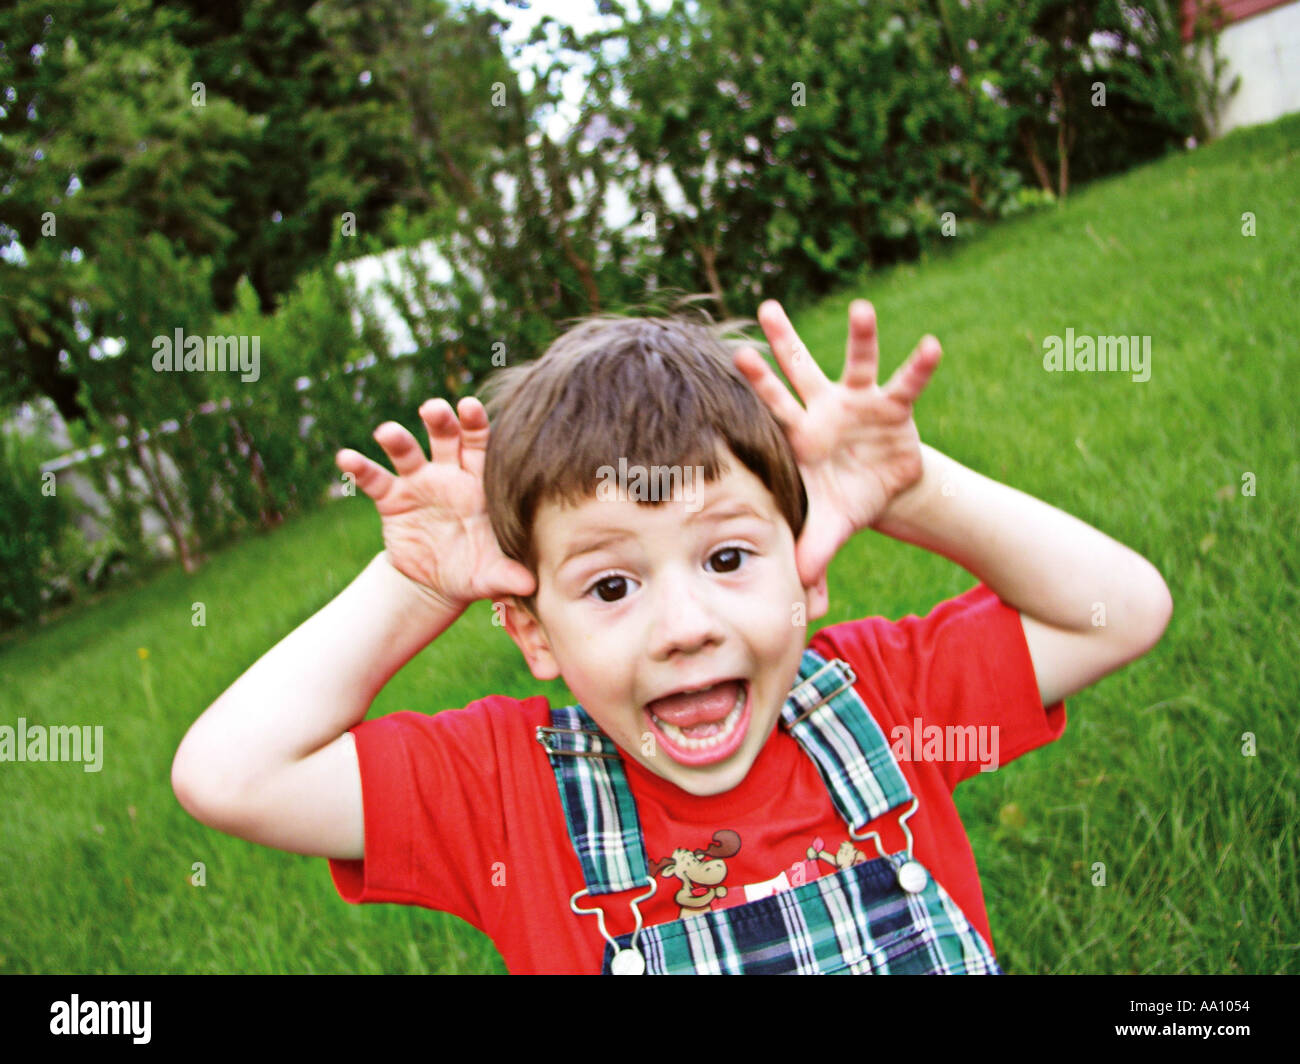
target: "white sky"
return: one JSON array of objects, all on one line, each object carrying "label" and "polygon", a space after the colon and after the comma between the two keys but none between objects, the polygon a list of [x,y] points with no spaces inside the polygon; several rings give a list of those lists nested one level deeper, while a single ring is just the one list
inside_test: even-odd
[{"label": "white sky", "polygon": [[[617,25],[617,18],[598,14],[596,0],[533,0],[527,10],[513,8],[501,0],[467,0],[467,6],[492,11],[511,27],[502,34],[503,41],[510,46],[522,44],[542,18],[548,15],[557,21],[571,26],[580,37],[593,31]],[[567,105],[547,123],[547,131],[554,137],[561,135],[577,118],[577,105],[584,93],[585,75],[581,69],[574,69],[564,79],[561,86]],[[545,46],[538,44],[526,50],[517,60],[512,58],[521,74],[521,84],[526,91],[532,87],[531,67],[545,65],[548,52]],[[671,0],[623,0],[634,19],[642,6],[661,13],[670,6]],[[550,37],[555,41],[556,35],[553,30]]]}]

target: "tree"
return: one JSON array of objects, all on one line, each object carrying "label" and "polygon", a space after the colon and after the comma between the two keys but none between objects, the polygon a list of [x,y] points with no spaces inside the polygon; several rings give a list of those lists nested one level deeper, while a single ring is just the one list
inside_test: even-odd
[{"label": "tree", "polygon": [[45,393],[69,422],[88,413],[77,396],[78,378],[89,364],[91,348],[112,333],[113,308],[94,279],[96,263],[107,270],[132,254],[143,234],[157,233],[191,255],[211,254],[230,236],[221,220],[223,187],[232,184],[241,163],[230,149],[246,126],[246,116],[230,103],[216,99],[207,107],[193,106],[188,56],[167,34],[170,19],[152,10],[144,0],[21,0],[0,14],[0,87],[5,99],[0,126],[0,242],[8,246],[0,266],[0,401],[11,403]]},{"label": "tree", "polygon": [[1189,135],[1204,136],[1205,124],[1197,103],[1205,95],[1204,76],[1183,54],[1177,11],[1164,4],[1127,4],[1112,0],[1031,0],[1011,6],[976,0],[967,5],[934,0],[946,33],[949,49],[972,95],[979,84],[1006,110],[1008,127],[1020,151],[1018,163],[1027,178],[1058,197],[1066,197],[1071,184],[1112,173],[1181,145]]},{"label": "tree", "polygon": [[723,301],[757,297],[776,281],[788,300],[824,292],[868,267],[916,253],[919,233],[938,226],[941,205],[964,210],[970,197],[962,99],[951,88],[933,20],[912,16],[903,3],[862,4],[845,0],[810,5],[791,0],[744,8],[718,0],[700,0],[645,14],[619,31],[590,42],[601,47],[602,61],[590,85],[617,132],[611,139],[627,160],[621,174],[657,219],[664,272],[684,287],[709,289]]}]

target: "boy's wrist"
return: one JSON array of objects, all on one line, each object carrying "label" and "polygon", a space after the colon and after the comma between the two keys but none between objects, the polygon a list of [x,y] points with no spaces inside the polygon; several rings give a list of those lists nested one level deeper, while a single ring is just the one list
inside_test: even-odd
[{"label": "boy's wrist", "polygon": [[944,495],[943,481],[947,459],[939,452],[925,443],[921,443],[922,475],[914,484],[894,497],[885,508],[880,517],[872,526],[877,532],[910,542],[917,530],[925,527],[927,520],[926,515],[935,497]]},{"label": "boy's wrist", "polygon": [[467,604],[455,604],[432,588],[410,577],[394,566],[385,549],[374,558],[371,565],[379,567],[385,574],[385,578],[411,609],[420,614],[426,614],[430,622],[438,626],[439,632],[463,613]]}]

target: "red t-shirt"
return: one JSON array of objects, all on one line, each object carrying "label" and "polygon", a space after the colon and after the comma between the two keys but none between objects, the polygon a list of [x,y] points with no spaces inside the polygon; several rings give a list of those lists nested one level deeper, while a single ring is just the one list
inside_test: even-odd
[{"label": "red t-shirt", "polygon": [[[329,861],[334,884],[345,901],[413,904],[456,914],[492,937],[511,973],[598,973],[605,948],[595,917],[574,915],[568,901],[585,883],[567,832],[556,780],[534,729],[550,722],[547,699],[489,696],[460,709],[429,715],[404,710],[353,727],[363,786],[365,861]],[[824,657],[846,659],[857,673],[856,688],[880,725],[920,806],[908,822],[918,857],[993,947],[973,853],[950,795],[954,786],[995,759],[999,765],[1060,736],[1065,726],[1064,702],[1043,708],[1018,613],[981,584],[919,618],[912,614],[896,622],[874,617],[824,628],[808,644]],[[779,723],[745,779],[729,793],[695,797],[624,758],[651,863],[678,850],[732,849],[721,883],[705,888],[667,872],[642,908],[646,927],[681,917],[685,907],[725,908],[837,871],[836,858],[852,860],[847,842],[869,859],[878,856],[871,842],[852,842],[812,760]],[[610,935],[632,932],[631,892],[601,899]],[[984,747],[970,741],[962,761],[952,740],[946,749],[934,728],[983,726]],[[906,848],[897,821],[905,806],[872,822],[890,853]]]}]

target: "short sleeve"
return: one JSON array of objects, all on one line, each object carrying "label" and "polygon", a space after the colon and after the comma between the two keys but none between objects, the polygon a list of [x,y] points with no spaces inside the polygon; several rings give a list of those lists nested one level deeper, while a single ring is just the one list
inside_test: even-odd
[{"label": "short sleeve", "polygon": [[365,722],[351,729],[356,743],[363,798],[365,855],[362,861],[330,860],[330,871],[339,894],[348,902],[388,902],[418,905],[455,914],[482,930],[489,915],[482,910],[491,866],[483,857],[502,851],[502,794],[491,715],[481,701],[460,710],[448,710],[432,715],[406,711]]},{"label": "short sleeve", "polygon": [[993,769],[1061,736],[1066,723],[1064,701],[1043,707],[1019,612],[1001,600],[982,583],[961,595],[941,603],[924,617],[909,614],[896,622],[877,617],[831,626],[816,634],[811,645],[823,653],[828,649],[851,664],[859,676],[859,689],[874,696],[871,706],[887,719],[879,721],[892,741],[904,742],[915,760],[930,740],[946,744],[938,761],[950,787],[980,771]]}]

